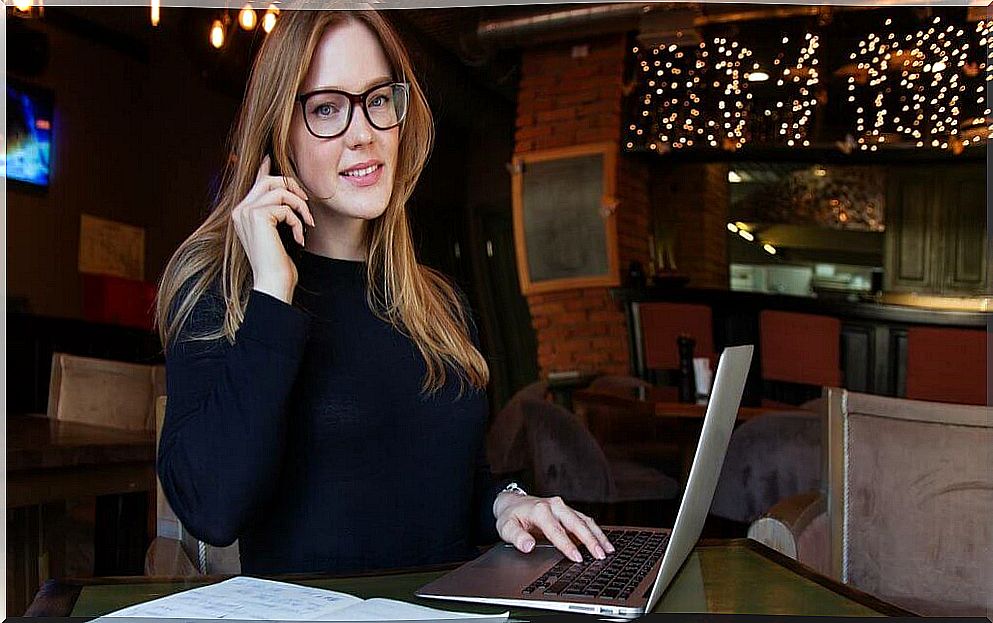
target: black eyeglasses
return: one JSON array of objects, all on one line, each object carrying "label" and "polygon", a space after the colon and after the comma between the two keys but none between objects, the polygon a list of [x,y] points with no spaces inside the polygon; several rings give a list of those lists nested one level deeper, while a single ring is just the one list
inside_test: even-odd
[{"label": "black eyeglasses", "polygon": [[296,98],[301,104],[306,128],[317,138],[335,138],[345,133],[350,124],[354,108],[360,104],[369,123],[376,129],[387,130],[399,125],[405,117],[407,110],[409,87],[407,83],[396,82],[376,85],[360,95],[337,90],[325,89],[302,94]]}]

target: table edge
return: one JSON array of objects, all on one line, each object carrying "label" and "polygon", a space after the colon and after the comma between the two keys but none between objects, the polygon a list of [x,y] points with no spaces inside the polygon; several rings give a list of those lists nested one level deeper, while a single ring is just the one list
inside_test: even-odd
[{"label": "table edge", "polygon": [[726,540],[701,540],[696,547],[711,547],[719,545],[739,544],[756,553],[786,568],[790,571],[833,591],[848,599],[888,616],[907,617],[920,617],[920,614],[907,610],[854,587],[843,583],[821,574],[816,571],[760,542],[749,538]]},{"label": "table edge", "polygon": [[[25,612],[25,617],[69,617],[83,588],[87,586],[113,584],[147,584],[184,581],[195,582],[210,582],[235,577],[231,574],[196,576],[107,576],[95,578],[67,578],[59,580],[49,579],[42,585]],[[920,615],[892,604],[860,590],[824,576],[781,553],[753,539],[704,539],[697,542],[696,548],[737,546],[745,548],[779,565],[796,574],[857,603],[887,616],[916,617]],[[343,574],[302,573],[259,576],[284,581],[324,579],[375,577],[452,570],[464,563],[448,563],[418,567]]]}]

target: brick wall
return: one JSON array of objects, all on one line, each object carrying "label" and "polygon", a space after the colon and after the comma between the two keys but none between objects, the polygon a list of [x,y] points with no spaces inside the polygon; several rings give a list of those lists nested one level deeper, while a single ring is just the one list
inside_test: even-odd
[{"label": "brick wall", "polygon": [[[625,53],[625,38],[620,35],[574,42],[551,44],[524,50],[518,101],[514,150],[516,154],[581,144],[610,141],[621,143],[621,92]],[[528,303],[538,343],[538,364],[543,378],[551,371],[577,370],[607,374],[631,374],[625,312],[612,301],[607,288],[583,288],[528,296]],[[727,268],[723,237],[719,239],[720,249],[711,249],[713,228],[723,235],[727,198],[718,196],[727,183],[718,184],[721,166],[703,165],[701,176],[680,187],[687,208],[679,212],[687,238],[681,260],[687,268],[699,262],[704,267],[693,285],[717,285],[717,273],[723,273],[723,284],[727,283]],[[639,261],[647,272],[649,261],[649,236],[652,231],[652,215],[654,166],[644,159],[620,154],[617,160],[617,238],[622,282],[631,261]],[[573,45],[587,45],[587,55],[573,58]],[[690,208],[713,205],[721,208],[706,208],[695,215]],[[706,191],[702,197],[695,184]]]},{"label": "brick wall", "polygon": [[[589,47],[587,55],[573,58],[573,43],[549,45],[525,50],[519,91],[515,143],[515,154],[602,141],[620,142],[623,67],[626,43],[621,35],[578,42]],[[538,342],[538,360],[542,377],[553,371],[574,369],[609,374],[629,374],[626,316],[611,300],[607,288],[584,288],[529,296],[528,301]],[[649,171],[645,162],[620,154],[617,167],[617,216],[619,257],[623,276],[630,261],[638,260],[647,268],[649,259],[648,238],[651,228]]]}]

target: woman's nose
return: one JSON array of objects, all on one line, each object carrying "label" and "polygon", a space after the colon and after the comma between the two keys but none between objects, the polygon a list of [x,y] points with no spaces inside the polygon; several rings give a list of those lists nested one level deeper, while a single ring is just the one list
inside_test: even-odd
[{"label": "woman's nose", "polygon": [[371,143],[374,138],[374,133],[373,129],[361,108],[357,106],[354,110],[349,126],[346,130],[345,137],[346,143],[350,148],[354,148]]}]

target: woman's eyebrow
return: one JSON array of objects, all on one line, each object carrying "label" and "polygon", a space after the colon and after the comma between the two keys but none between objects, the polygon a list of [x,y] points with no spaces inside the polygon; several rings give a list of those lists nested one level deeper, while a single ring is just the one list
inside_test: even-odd
[{"label": "woman's eyebrow", "polygon": [[[392,78],[388,76],[382,76],[369,81],[357,92],[361,93],[377,85],[391,82]],[[303,92],[310,92],[328,90],[347,91],[348,90],[338,86],[331,85],[333,86],[318,86]]]}]

